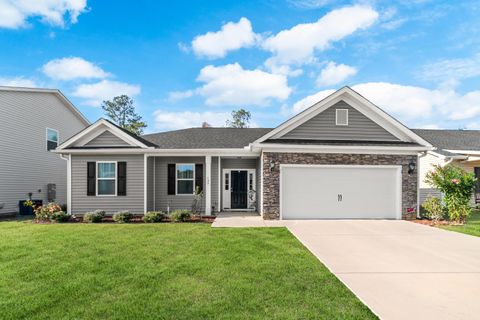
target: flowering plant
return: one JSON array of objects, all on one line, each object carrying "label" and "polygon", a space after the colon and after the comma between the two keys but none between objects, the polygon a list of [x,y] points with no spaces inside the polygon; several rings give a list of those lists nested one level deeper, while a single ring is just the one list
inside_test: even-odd
[{"label": "flowering plant", "polygon": [[60,205],[56,203],[52,202],[42,206],[37,207],[34,211],[36,216],[36,220],[39,221],[44,221],[55,220],[54,217],[56,217],[56,213],[62,211],[62,209]]},{"label": "flowering plant", "polygon": [[34,206],[34,202],[30,199],[26,200],[25,200],[23,204],[24,206],[28,207],[32,207]]}]

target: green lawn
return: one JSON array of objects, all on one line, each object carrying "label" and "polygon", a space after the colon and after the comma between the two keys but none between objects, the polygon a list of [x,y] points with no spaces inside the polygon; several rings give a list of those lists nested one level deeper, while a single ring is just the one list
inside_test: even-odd
[{"label": "green lawn", "polygon": [[5,319],[204,319],[370,319],[376,317],[367,308],[284,228],[244,229],[214,229],[205,224],[136,224],[124,225],[104,224],[100,225],[68,224],[38,225],[25,220],[22,222],[0,222],[0,318]]},{"label": "green lawn", "polygon": [[441,226],[441,228],[449,230],[468,234],[476,236],[480,236],[480,210],[474,210],[474,211],[468,220],[464,225],[460,226]]}]

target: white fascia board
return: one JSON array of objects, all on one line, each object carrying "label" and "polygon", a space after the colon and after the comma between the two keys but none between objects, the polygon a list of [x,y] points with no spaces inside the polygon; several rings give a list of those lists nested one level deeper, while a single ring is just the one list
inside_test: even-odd
[{"label": "white fascia board", "polygon": [[65,154],[99,154],[146,154],[149,156],[217,156],[248,156],[255,157],[260,156],[260,152],[253,151],[242,149],[147,149],[149,150],[137,148],[133,149],[123,148],[100,148],[96,149],[71,149],[55,150],[54,153]]},{"label": "white fascia board", "polygon": [[444,149],[447,151],[453,153],[465,155],[480,155],[480,150],[456,150]]},{"label": "white fascia board", "polygon": [[283,145],[275,144],[261,144],[262,151],[267,152],[302,153],[345,153],[368,154],[416,154],[420,152],[429,151],[428,147],[421,146],[409,147],[383,146],[341,146],[319,145],[299,145],[281,144]]}]

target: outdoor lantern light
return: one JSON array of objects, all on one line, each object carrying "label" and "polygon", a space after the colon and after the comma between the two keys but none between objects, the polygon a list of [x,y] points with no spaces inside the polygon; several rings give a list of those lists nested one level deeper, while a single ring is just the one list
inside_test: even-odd
[{"label": "outdoor lantern light", "polygon": [[415,171],[416,167],[416,163],[413,161],[411,161],[408,165],[408,174],[411,174]]},{"label": "outdoor lantern light", "polygon": [[269,165],[270,163],[270,171],[273,171],[275,167],[275,162],[272,160],[271,159]]}]

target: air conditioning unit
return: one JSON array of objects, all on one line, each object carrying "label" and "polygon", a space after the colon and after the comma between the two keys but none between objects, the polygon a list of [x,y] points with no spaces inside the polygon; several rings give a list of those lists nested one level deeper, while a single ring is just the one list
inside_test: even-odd
[{"label": "air conditioning unit", "polygon": [[48,184],[47,185],[47,196],[48,202],[54,202],[56,198],[56,184],[50,183]]}]

